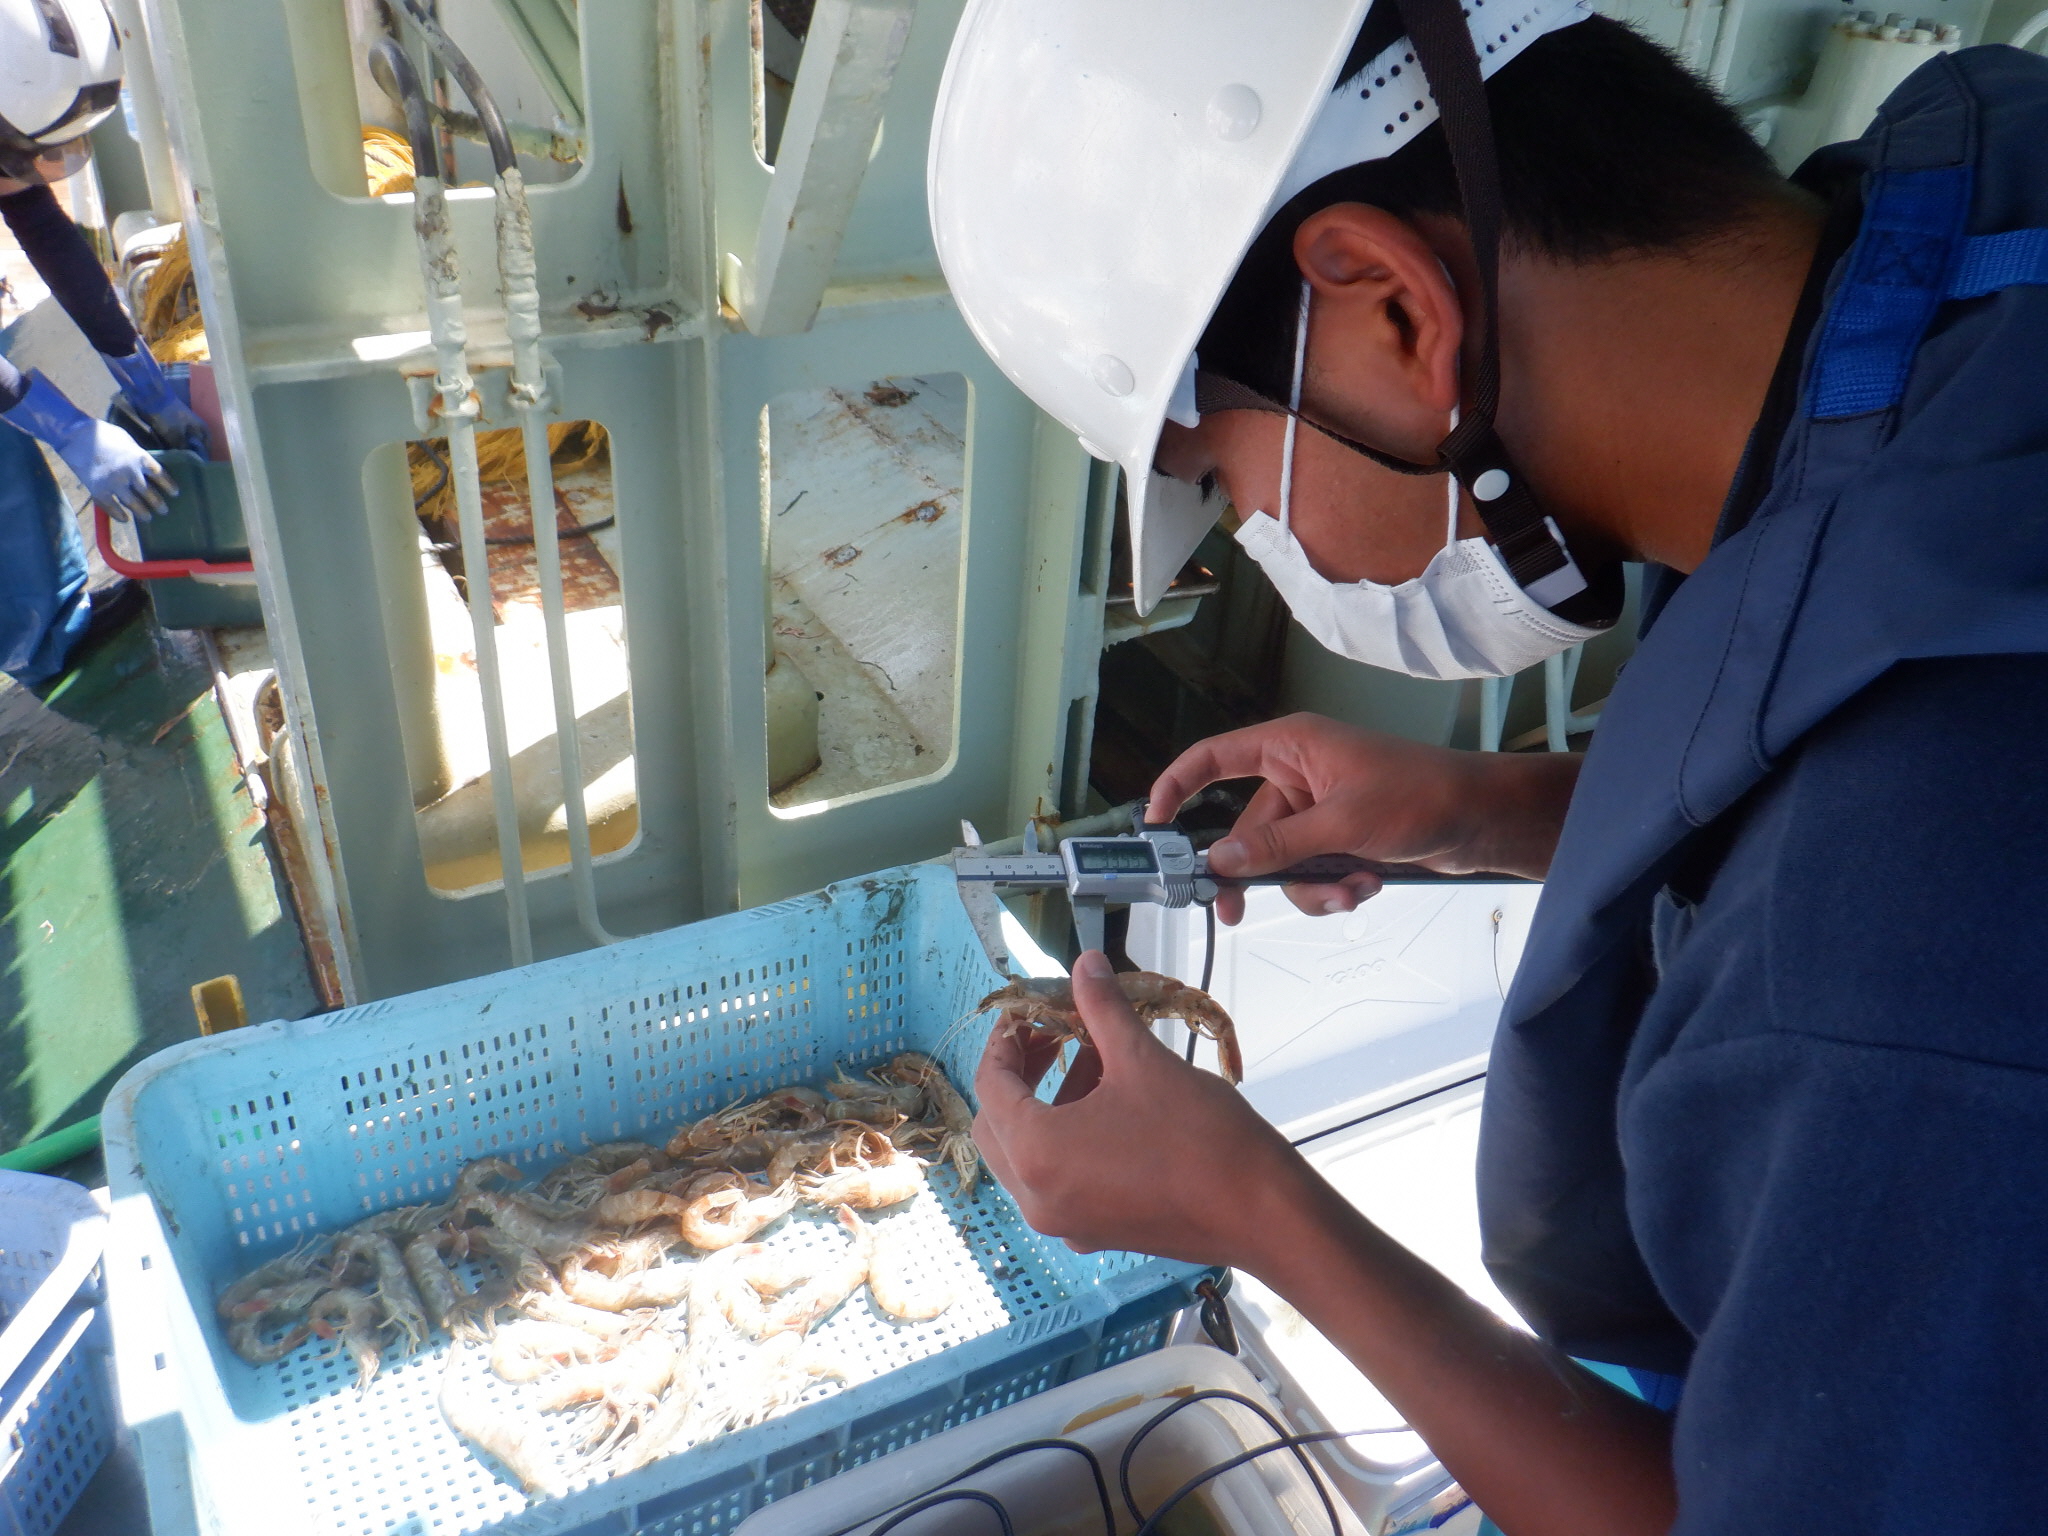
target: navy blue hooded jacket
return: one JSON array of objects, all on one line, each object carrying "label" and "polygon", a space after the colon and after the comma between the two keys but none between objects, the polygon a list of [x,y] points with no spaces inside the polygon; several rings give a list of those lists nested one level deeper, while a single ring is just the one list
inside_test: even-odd
[{"label": "navy blue hooded jacket", "polygon": [[1682,1536],[2022,1531],[2048,1523],[2048,741],[2048,59],[1987,47],[1936,59],[1901,86],[1860,144],[1862,222],[1807,345],[1797,409],[1756,512],[1670,595],[1618,685],[1589,754],[1492,1057],[1480,1153],[1481,1212],[1491,1272],[1539,1332],[1577,1355],[1686,1378],[1674,1428]]}]

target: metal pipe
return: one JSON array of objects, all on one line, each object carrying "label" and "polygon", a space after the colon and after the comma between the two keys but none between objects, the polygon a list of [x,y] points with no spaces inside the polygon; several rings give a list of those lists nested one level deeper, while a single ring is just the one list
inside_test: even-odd
[{"label": "metal pipe", "polygon": [[495,233],[506,326],[513,356],[510,398],[521,425],[536,564],[549,660],[556,742],[562,782],[565,827],[570,848],[570,878],[579,924],[594,944],[605,945],[619,939],[604,927],[598,910],[569,644],[548,426],[550,410],[531,215],[523,180],[502,116],[489,90],[461,50],[432,21],[417,0],[404,0],[405,8],[452,77],[461,86],[490,137],[495,168]]},{"label": "metal pipe", "polygon": [[1706,15],[1709,8],[1708,0],[1688,0],[1681,34],[1676,51],[1681,61],[1687,68],[1697,71],[1701,68],[1698,56],[1700,37],[1704,30]]},{"label": "metal pipe", "polygon": [[[504,126],[514,152],[519,155],[570,165],[578,164],[585,156],[586,146],[581,136],[537,127],[519,121],[507,121]],[[430,114],[435,127],[459,137],[483,143],[489,142],[486,129],[477,115],[430,104]]]},{"label": "metal pipe", "polygon": [[[1040,832],[1041,846],[1054,847],[1064,838],[1122,834],[1131,831],[1133,812],[1144,808],[1144,803],[1133,801],[1101,812],[1064,821],[1049,817],[1035,818]],[[1024,838],[1019,836],[984,843],[981,851],[987,856],[1002,856],[1024,852]]]},{"label": "metal pipe", "polygon": [[516,156],[509,131],[493,97],[467,56],[448,37],[431,11],[419,0],[401,0],[404,11],[421,33],[439,61],[468,97],[479,119],[493,159],[494,170],[501,175],[516,166]]},{"label": "metal pipe", "polygon": [[1569,750],[1568,736],[1572,727],[1571,698],[1575,687],[1583,647],[1575,646],[1566,652],[1546,658],[1544,662],[1545,708],[1545,738],[1549,751],[1562,753]]},{"label": "metal pipe", "polygon": [[1513,682],[1513,677],[1488,677],[1481,680],[1480,699],[1479,750],[1486,752],[1500,752],[1508,704]]},{"label": "metal pipe", "polygon": [[1731,73],[1734,56],[1746,10],[1747,0],[1725,0],[1708,73],[1708,80],[1717,92],[1726,93]]},{"label": "metal pipe", "polygon": [[154,73],[154,58],[139,0],[110,0],[109,7],[120,33],[125,85],[134,109],[136,130],[152,211],[161,222],[175,222],[181,218],[181,181],[169,146],[166,120]]},{"label": "metal pipe", "polygon": [[578,717],[575,706],[548,423],[550,415],[531,222],[521,174],[515,164],[497,177],[498,252],[508,331],[514,353],[510,397],[521,424],[534,543],[552,687],[552,701],[570,859],[570,877],[579,924],[594,944],[610,944],[619,938],[604,927],[597,906]]},{"label": "metal pipe", "polygon": [[476,440],[477,401],[467,361],[458,261],[423,92],[410,62],[396,41],[386,38],[372,52],[372,69],[390,74],[388,89],[405,102],[408,134],[415,162],[414,212],[430,333],[437,359],[437,414],[446,428],[483,711],[512,963],[524,966],[534,957],[527,899],[490,586],[489,552],[484,530]]}]

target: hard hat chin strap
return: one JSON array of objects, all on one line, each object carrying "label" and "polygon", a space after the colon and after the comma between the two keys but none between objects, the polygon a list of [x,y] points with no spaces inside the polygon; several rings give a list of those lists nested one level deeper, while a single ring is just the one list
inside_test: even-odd
[{"label": "hard hat chin strap", "polygon": [[1470,397],[1457,424],[1438,446],[1436,462],[1420,463],[1374,448],[1229,378],[1197,372],[1198,410],[1260,409],[1286,414],[1394,472],[1413,475],[1453,474],[1472,496],[1504,566],[1524,590],[1544,592],[1552,608],[1588,590],[1553,523],[1545,514],[1494,429],[1500,388],[1498,325],[1498,277],[1503,207],[1496,147],[1482,73],[1466,15],[1458,0],[1394,0],[1412,47],[1437,103],[1479,279],[1479,349],[1465,380]]},{"label": "hard hat chin strap", "polygon": [[1458,189],[1479,282],[1480,348],[1468,380],[1472,400],[1438,449],[1439,459],[1473,496],[1500,558],[1524,590],[1549,589],[1551,606],[1586,590],[1554,524],[1545,514],[1494,429],[1500,386],[1498,323],[1499,254],[1504,215],[1496,142],[1481,68],[1466,15],[1458,0],[1395,0],[1410,42],[1435,98]]}]

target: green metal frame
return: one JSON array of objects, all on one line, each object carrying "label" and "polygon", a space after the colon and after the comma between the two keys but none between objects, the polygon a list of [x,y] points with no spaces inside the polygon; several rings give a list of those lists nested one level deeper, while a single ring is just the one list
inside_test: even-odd
[{"label": "green metal frame", "polygon": [[[752,337],[720,301],[720,284],[746,266],[775,175],[754,156],[749,10],[743,0],[618,0],[580,9],[586,160],[572,180],[530,192],[548,353],[559,370],[558,413],[610,429],[634,707],[641,833],[632,847],[597,864],[598,902],[615,931],[644,932],[946,850],[963,815],[1002,829],[1071,800],[1069,732],[1088,731],[1101,629],[1100,577],[1084,592],[1084,543],[1102,530],[1103,475],[1000,377],[965,330],[936,271],[924,209],[925,125],[962,0],[921,4],[889,83],[883,133],[846,220],[816,323],[799,335]],[[333,0],[150,0],[146,16],[155,75],[190,191],[185,212],[286,711],[315,826],[303,829],[350,999],[366,1000],[502,967],[508,958],[501,892],[449,899],[425,884],[402,740],[400,658],[380,612],[379,528],[411,509],[368,502],[364,464],[375,449],[417,435],[407,379],[430,371],[409,201],[353,195],[359,154],[342,7]],[[780,392],[945,370],[972,384],[958,754],[942,774],[792,820],[769,811],[765,759],[760,411]],[[487,192],[451,196],[485,426],[510,425]],[[537,953],[583,948],[565,878],[529,879]]]}]

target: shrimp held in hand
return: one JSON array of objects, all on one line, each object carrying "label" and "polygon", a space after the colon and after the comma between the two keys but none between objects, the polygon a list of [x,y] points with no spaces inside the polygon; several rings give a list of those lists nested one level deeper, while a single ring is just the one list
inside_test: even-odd
[{"label": "shrimp held in hand", "polygon": [[[1217,1044],[1222,1076],[1234,1086],[1243,1081],[1243,1060],[1233,1021],[1208,993],[1170,977],[1147,971],[1121,973],[1115,978],[1139,1018],[1149,1025],[1163,1019],[1180,1019],[1193,1031]],[[1087,1034],[1076,1007],[1070,982],[1063,978],[1016,979],[982,999],[977,1010],[999,1009],[1020,1022],[1040,1028],[1062,1044],[1071,1039],[1086,1042]]]}]

